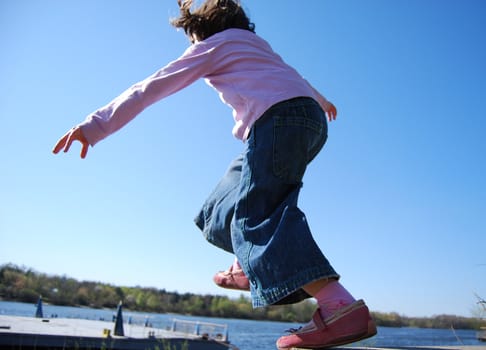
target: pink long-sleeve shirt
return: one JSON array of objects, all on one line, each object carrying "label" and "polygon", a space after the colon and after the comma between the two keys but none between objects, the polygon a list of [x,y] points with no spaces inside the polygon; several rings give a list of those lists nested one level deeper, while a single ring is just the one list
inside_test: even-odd
[{"label": "pink long-sleeve shirt", "polygon": [[92,113],[80,125],[85,136],[92,146],[104,138],[118,130],[134,118],[148,106],[184,88],[200,78],[205,78],[206,82],[218,92],[223,102],[232,107],[234,120],[233,136],[245,141],[254,122],[270,107],[276,103],[292,98],[304,96],[314,98],[323,106],[326,100],[294,69],[288,65],[275,53],[267,42],[250,31],[238,29],[228,29],[190,46],[177,60],[173,61],[144,80],[136,83],[108,104]]}]

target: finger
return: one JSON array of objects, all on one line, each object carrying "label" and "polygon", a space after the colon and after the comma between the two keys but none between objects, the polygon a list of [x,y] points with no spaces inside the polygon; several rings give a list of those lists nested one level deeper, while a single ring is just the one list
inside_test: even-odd
[{"label": "finger", "polygon": [[82,143],[82,147],[80,155],[83,160],[86,156],[88,151],[89,145],[88,143]]},{"label": "finger", "polygon": [[66,154],[69,150],[73,142],[73,133],[71,130],[68,135],[64,149],[64,151]]},{"label": "finger", "polygon": [[60,139],[58,141],[52,150],[54,154],[56,154],[62,149],[63,149],[66,143],[66,140],[68,136],[68,134],[66,134]]},{"label": "finger", "polygon": [[329,121],[336,120],[337,111],[335,107],[333,106],[329,109],[328,113]]}]

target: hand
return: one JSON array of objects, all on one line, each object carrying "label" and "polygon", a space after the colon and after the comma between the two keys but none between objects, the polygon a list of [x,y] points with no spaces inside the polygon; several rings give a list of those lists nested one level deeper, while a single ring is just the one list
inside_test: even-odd
[{"label": "hand", "polygon": [[337,110],[335,106],[330,102],[329,101],[325,101],[323,104],[323,108],[326,113],[327,116],[329,121],[330,122],[334,120],[336,120],[337,114]]},{"label": "hand", "polygon": [[53,149],[53,153],[56,154],[62,149],[66,152],[68,152],[70,148],[73,141],[78,141],[82,144],[82,148],[80,154],[80,155],[83,160],[86,156],[88,151],[89,143],[85,137],[80,127],[76,126],[67,132],[56,144]]}]

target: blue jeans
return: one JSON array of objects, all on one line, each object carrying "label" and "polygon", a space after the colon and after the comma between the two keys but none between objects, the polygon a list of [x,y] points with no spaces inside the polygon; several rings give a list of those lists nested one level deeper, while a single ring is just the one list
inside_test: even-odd
[{"label": "blue jeans", "polygon": [[236,255],[245,273],[249,277],[253,307],[260,307],[275,304],[295,303],[310,296],[301,289],[304,285],[322,278],[339,278],[337,274],[314,241],[304,214],[297,206],[298,197],[306,167],[320,151],[327,139],[327,124],[325,114],[317,103],[311,98],[302,97],[280,102],[265,112],[252,128],[243,152],[233,161],[222,179],[208,198],[195,221],[208,241],[218,247]]}]

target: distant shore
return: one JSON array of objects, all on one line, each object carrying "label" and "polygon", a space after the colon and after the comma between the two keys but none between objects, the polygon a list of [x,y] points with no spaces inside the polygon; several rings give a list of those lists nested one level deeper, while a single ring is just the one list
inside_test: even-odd
[{"label": "distant shore", "polygon": [[[308,300],[297,304],[253,309],[250,298],[242,294],[238,299],[231,299],[227,296],[209,295],[200,295],[189,293],[181,294],[160,289],[140,287],[115,286],[98,282],[86,281],[80,281],[64,276],[47,275],[25,267],[21,267],[11,264],[0,265],[0,300],[34,303],[42,296],[43,301],[54,305],[114,309],[121,300],[125,309],[135,311],[159,313],[172,313],[213,317],[306,323],[311,318],[315,308],[314,301]],[[478,329],[482,326],[486,325],[486,321],[482,320],[477,317],[466,317],[451,315],[438,315],[431,317],[409,317],[395,313],[371,312],[378,326],[395,327],[433,328],[442,329]]]}]

